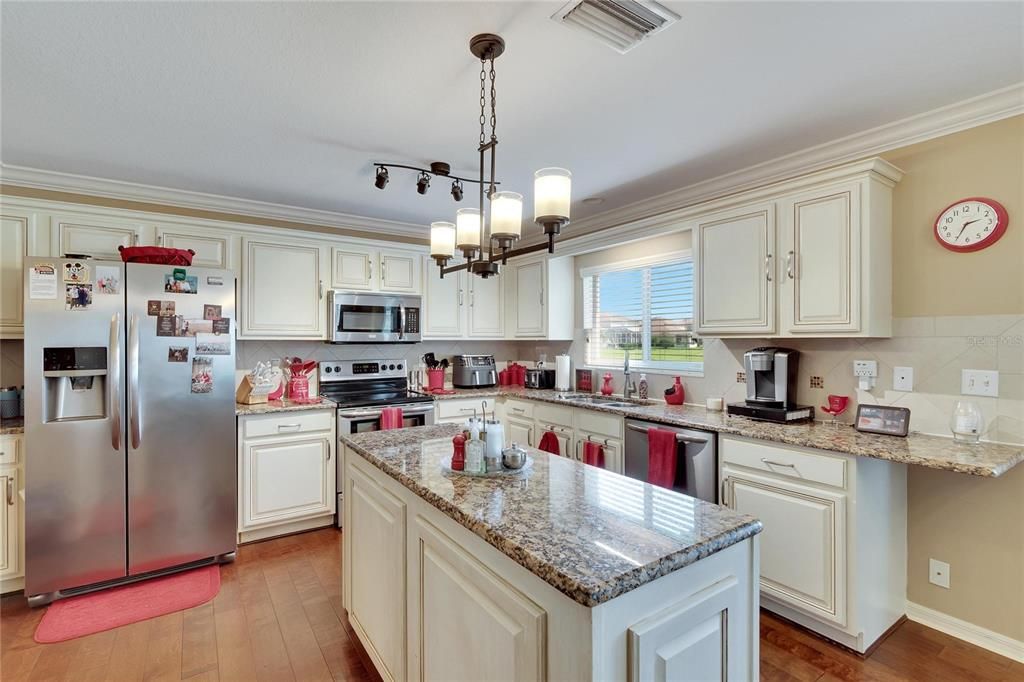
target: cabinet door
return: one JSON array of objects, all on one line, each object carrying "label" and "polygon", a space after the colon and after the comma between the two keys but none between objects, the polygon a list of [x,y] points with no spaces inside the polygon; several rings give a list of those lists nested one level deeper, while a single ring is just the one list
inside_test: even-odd
[{"label": "cabinet door", "polygon": [[504,334],[504,322],[503,287],[501,277],[492,277],[485,279],[474,275],[469,277],[468,336],[479,338],[501,338]]},{"label": "cabinet door", "polygon": [[350,460],[346,470],[346,501],[347,511],[345,533],[348,541],[347,564],[351,573],[351,584],[360,588],[350,590],[349,617],[354,627],[359,630],[370,654],[385,672],[385,679],[405,680],[406,673],[406,506],[401,500],[383,488]]},{"label": "cabinet door", "polygon": [[275,439],[244,442],[244,451],[241,498],[242,502],[242,527],[246,528],[333,513],[336,501],[335,472],[331,440],[327,438],[303,439]]},{"label": "cabinet door", "polygon": [[21,502],[19,494],[19,471],[15,469],[0,470],[0,577],[11,577],[20,573],[20,516]]},{"label": "cabinet door", "polygon": [[697,306],[697,324],[699,333],[727,335],[775,333],[775,288],[777,264],[775,260],[775,208],[773,204],[760,204],[699,220],[694,227],[696,262],[695,286]]},{"label": "cabinet door", "polygon": [[419,553],[412,565],[416,567],[409,605],[409,612],[413,635],[411,644],[417,662],[409,678],[415,680],[546,680],[546,614],[542,608],[457,544],[440,530],[420,517],[415,522],[416,546]]},{"label": "cabinet door", "polygon": [[22,336],[24,321],[23,283],[24,275],[23,270],[24,260],[28,253],[29,232],[34,228],[34,215],[27,213],[19,213],[5,208],[0,216],[0,337],[17,338]]},{"label": "cabinet door", "polygon": [[830,331],[859,331],[860,263],[860,213],[859,186],[854,185],[801,195],[781,202],[781,278],[783,282],[781,304],[783,331],[787,333],[804,333]]},{"label": "cabinet door", "polygon": [[195,252],[192,262],[194,266],[224,269],[234,269],[234,256],[235,246],[234,241],[237,237],[225,232],[224,233],[206,229],[198,230],[177,226],[156,226],[157,243],[163,247],[190,250]]},{"label": "cabinet door", "polygon": [[620,440],[607,438],[598,434],[589,434],[585,432],[577,432],[575,436],[574,455],[578,461],[583,461],[584,445],[588,440],[601,444],[603,450],[604,464],[604,469],[620,474],[624,473],[624,464],[622,444]]},{"label": "cabinet door", "polygon": [[426,262],[423,304],[425,308],[423,330],[423,337],[450,337],[461,338],[465,329],[465,290],[465,273],[461,272],[454,273],[441,278],[435,267],[431,269],[432,261]]},{"label": "cabinet door", "polygon": [[524,444],[528,446],[534,446],[533,437],[533,421],[520,420],[509,418],[506,423],[509,443],[513,443]]},{"label": "cabinet door", "polygon": [[320,271],[320,251],[318,246],[247,238],[242,240],[245,257],[242,274],[242,317],[239,336],[270,338],[281,337],[322,339],[324,335],[324,317],[325,309]]},{"label": "cabinet door", "polygon": [[761,538],[761,587],[765,594],[821,619],[846,626],[846,495],[737,470],[727,466],[722,469],[727,506],[760,519],[765,526]]},{"label": "cabinet door", "polygon": [[51,219],[51,232],[56,234],[51,239],[51,243],[57,243],[57,256],[68,254],[83,254],[99,260],[121,260],[119,246],[129,247],[142,243],[143,228],[141,224],[88,217],[62,217],[56,216]]},{"label": "cabinet door", "polygon": [[332,270],[332,287],[344,289],[369,290],[374,289],[374,262],[376,258],[376,250],[366,247],[347,245],[343,247],[335,247],[331,248]]},{"label": "cabinet door", "polygon": [[380,276],[379,287],[380,291],[403,293],[418,293],[420,289],[420,266],[421,258],[420,254],[411,252],[381,250],[380,255]]},{"label": "cabinet door", "polygon": [[576,458],[576,452],[574,449],[573,434],[560,427],[549,425],[542,425],[538,424],[537,431],[538,438],[537,439],[538,445],[546,433],[553,433],[557,440],[559,448],[559,455],[569,458]]},{"label": "cabinet door", "polygon": [[514,335],[518,337],[543,337],[546,333],[546,271],[543,261],[512,266],[512,277],[514,307]]}]

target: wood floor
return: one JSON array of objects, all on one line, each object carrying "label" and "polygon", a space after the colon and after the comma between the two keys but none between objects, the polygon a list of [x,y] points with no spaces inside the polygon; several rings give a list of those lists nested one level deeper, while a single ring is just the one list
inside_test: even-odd
[{"label": "wood floor", "polygon": [[[3,681],[48,680],[128,682],[138,680],[246,681],[251,680],[379,680],[343,616],[340,597],[340,534],[332,528],[240,547],[236,563],[222,566],[222,589],[214,601],[192,609],[63,643],[39,646],[31,639],[43,609],[29,609],[22,596],[12,595],[0,600],[0,677]],[[1024,666],[915,623],[906,622],[866,660],[849,653],[763,611],[761,618],[761,679],[765,681],[832,682],[836,680],[1024,681]]]}]

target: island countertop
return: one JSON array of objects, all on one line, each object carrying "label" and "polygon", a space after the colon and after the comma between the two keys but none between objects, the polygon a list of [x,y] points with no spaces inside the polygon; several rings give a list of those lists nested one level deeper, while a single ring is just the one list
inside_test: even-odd
[{"label": "island countertop", "polygon": [[584,606],[596,606],[760,533],[762,524],[750,516],[575,461],[530,448],[533,464],[529,471],[517,476],[486,478],[447,473],[440,462],[452,454],[451,438],[462,430],[458,425],[449,424],[342,435],[342,442],[362,458],[553,587]]}]

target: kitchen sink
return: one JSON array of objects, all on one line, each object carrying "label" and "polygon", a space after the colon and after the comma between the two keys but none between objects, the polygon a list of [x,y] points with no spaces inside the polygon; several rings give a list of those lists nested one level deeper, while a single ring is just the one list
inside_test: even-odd
[{"label": "kitchen sink", "polygon": [[558,396],[558,399],[563,401],[588,404],[597,405],[608,407],[630,407],[637,406],[637,403],[624,401],[609,397],[597,396],[586,394],[565,394]]}]

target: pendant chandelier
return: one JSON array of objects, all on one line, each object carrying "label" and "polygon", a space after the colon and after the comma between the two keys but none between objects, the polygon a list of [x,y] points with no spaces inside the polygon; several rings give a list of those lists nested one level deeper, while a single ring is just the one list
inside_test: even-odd
[{"label": "pendant chandelier", "polygon": [[[526,247],[512,248],[521,237],[523,206],[523,195],[513,191],[498,191],[496,179],[496,90],[494,60],[504,52],[505,44],[500,36],[493,34],[478,34],[470,40],[470,52],[480,60],[480,100],[479,173],[476,179],[451,177],[449,164],[439,162],[432,163],[430,170],[397,164],[377,163],[376,187],[382,190],[388,181],[388,168],[402,168],[418,171],[417,192],[425,195],[432,175],[453,179],[452,196],[457,201],[461,201],[463,192],[462,182],[478,184],[478,207],[457,209],[455,222],[438,221],[431,224],[431,256],[438,265],[441,277],[462,270],[486,278],[499,273],[499,264],[505,264],[509,258],[545,250],[554,254],[554,238],[569,221],[571,173],[563,168],[543,168],[534,173],[534,221],[542,226],[547,241]],[[448,262],[454,257],[456,248],[464,255],[465,263],[448,267]],[[486,129],[489,122],[489,137]]]}]

